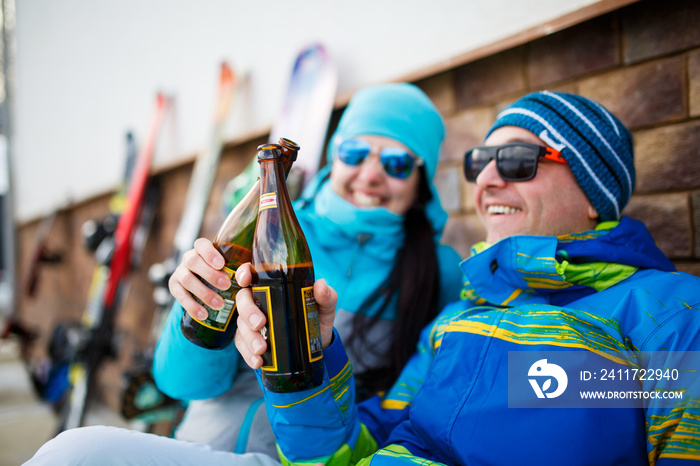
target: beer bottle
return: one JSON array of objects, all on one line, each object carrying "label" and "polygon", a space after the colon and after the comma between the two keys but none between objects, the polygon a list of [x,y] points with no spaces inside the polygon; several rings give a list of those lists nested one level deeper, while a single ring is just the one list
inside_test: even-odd
[{"label": "beer bottle", "polygon": [[267,316],[267,322],[261,332],[267,341],[267,350],[263,355],[262,378],[265,389],[276,392],[289,392],[305,390],[320,385],[323,379],[322,350],[318,317],[318,306],[313,295],[314,273],[311,255],[305,238],[292,207],[283,172],[280,149],[273,145],[264,145],[259,147],[258,158],[261,168],[259,215],[253,242],[251,264],[253,268],[252,290],[256,303]]},{"label": "beer bottle", "polygon": [[[235,296],[240,289],[234,277],[237,268],[244,263],[251,261],[251,252],[256,224],[258,219],[258,207],[260,195],[260,180],[257,180],[252,188],[227,217],[213,240],[214,247],[223,255],[225,262],[223,270],[231,279],[231,287],[223,291],[202,280],[208,287],[217,292],[224,301],[224,307],[220,310],[212,309],[196,297],[197,301],[208,310],[208,317],[201,321],[184,312],[180,324],[181,332],[191,342],[199,346],[210,349],[221,349],[229,345],[233,340],[236,330]],[[289,139],[281,138],[277,146],[283,155],[285,176],[289,173],[291,167],[297,156],[299,146]]]}]

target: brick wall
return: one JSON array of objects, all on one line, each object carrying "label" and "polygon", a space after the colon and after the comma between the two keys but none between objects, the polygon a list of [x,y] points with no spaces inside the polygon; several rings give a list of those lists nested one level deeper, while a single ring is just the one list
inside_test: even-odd
[{"label": "brick wall", "polygon": [[484,238],[484,232],[475,213],[470,185],[464,181],[461,169],[464,151],[481,142],[498,112],[524,94],[541,89],[577,93],[600,102],[615,114],[633,132],[637,178],[635,193],[622,214],[645,221],[658,245],[681,270],[700,275],[700,118],[700,2],[690,0],[650,1],[639,2],[537,40],[420,80],[417,84],[428,93],[446,118],[447,136],[437,176],[441,198],[450,215],[444,239],[466,257],[472,244]]},{"label": "brick wall", "polygon": [[[436,179],[445,208],[450,216],[443,239],[466,258],[471,245],[485,236],[474,210],[471,189],[462,176],[462,158],[465,150],[481,142],[498,112],[523,94],[541,89],[580,93],[604,104],[632,130],[636,149],[637,189],[624,213],[647,223],[658,245],[680,269],[700,276],[700,26],[700,3],[696,0],[643,0],[548,36],[423,78],[415,82],[428,93],[445,117],[448,132]],[[39,292],[34,299],[19,298],[19,312],[24,320],[39,331],[42,337],[34,349],[36,357],[43,352],[56,321],[79,318],[84,308],[95,260],[82,246],[79,231],[84,220],[103,217],[108,211],[108,195],[73,206],[59,215],[48,243],[49,249],[63,251],[63,263],[42,268]],[[117,319],[122,341],[118,361],[106,363],[102,376],[103,398],[116,410],[120,393],[120,373],[130,365],[132,350],[148,345],[154,306],[146,273],[149,265],[169,256],[193,165],[189,164],[157,174],[164,192],[142,262],[132,275],[130,291]],[[204,236],[213,237],[221,221],[219,201],[225,184],[253,158],[256,146],[266,140],[262,136],[249,141],[229,145],[224,152],[202,230]],[[38,221],[21,226],[19,238],[19,277],[24,277]],[[343,109],[335,111],[334,123]]]}]

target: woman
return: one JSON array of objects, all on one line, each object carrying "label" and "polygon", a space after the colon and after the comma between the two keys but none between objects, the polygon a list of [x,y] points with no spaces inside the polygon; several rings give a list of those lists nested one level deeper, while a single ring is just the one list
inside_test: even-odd
[{"label": "woman", "polygon": [[[462,282],[458,256],[452,248],[438,244],[447,216],[440,204],[433,180],[445,129],[441,117],[427,95],[411,84],[389,84],[366,88],[356,93],[344,113],[328,148],[328,163],[313,180],[293,207],[308,241],[317,277],[323,277],[339,294],[336,326],[347,348],[356,374],[360,399],[390,387],[415,349],[420,331],[448,303],[457,299]],[[175,438],[206,444],[218,450],[240,453],[256,451],[277,459],[274,440],[255,376],[233,345],[221,350],[208,350],[192,344],[180,333],[179,324],[183,311],[195,317],[205,309],[193,298],[193,294],[212,307],[222,307],[214,301],[216,295],[197,278],[201,277],[212,284],[227,276],[220,270],[225,262],[209,240],[197,239],[194,249],[186,253],[170,281],[170,291],[179,302],[174,306],[157,347],[154,362],[154,375],[159,388],[170,396],[191,401]],[[167,447],[180,461],[187,456],[179,447]],[[146,440],[130,433],[128,444]],[[114,443],[121,434],[111,432]]]}]

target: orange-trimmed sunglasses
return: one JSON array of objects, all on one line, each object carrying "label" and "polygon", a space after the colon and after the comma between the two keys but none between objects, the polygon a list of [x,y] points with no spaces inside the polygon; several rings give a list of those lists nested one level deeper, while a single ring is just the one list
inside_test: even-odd
[{"label": "orange-trimmed sunglasses", "polygon": [[517,142],[494,146],[475,147],[466,152],[464,160],[464,174],[468,182],[475,182],[478,176],[491,160],[495,160],[498,174],[503,180],[513,182],[527,181],[533,179],[537,173],[538,159],[542,157],[560,163],[567,163],[559,151],[552,148],[523,142]]}]

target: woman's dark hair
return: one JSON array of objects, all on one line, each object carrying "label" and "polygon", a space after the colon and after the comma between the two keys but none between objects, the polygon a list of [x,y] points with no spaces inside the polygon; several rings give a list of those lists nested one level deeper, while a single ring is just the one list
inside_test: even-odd
[{"label": "woman's dark hair", "polygon": [[397,316],[391,337],[391,345],[386,354],[381,354],[377,351],[372,352],[381,362],[377,368],[365,371],[356,375],[358,398],[363,398],[380,391],[389,389],[396,380],[404,366],[415,351],[421,330],[437,315],[440,287],[439,267],[434,236],[434,230],[425,213],[425,208],[432,196],[423,167],[419,167],[419,182],[417,199],[405,215],[404,219],[405,239],[403,247],[399,250],[393,269],[387,278],[365,302],[382,299],[380,311],[372,318],[368,318],[358,313],[354,316],[353,329],[349,338],[349,344],[361,343],[363,348],[371,352],[374,348],[367,340],[368,332],[381,318],[393,296],[397,296]]}]

